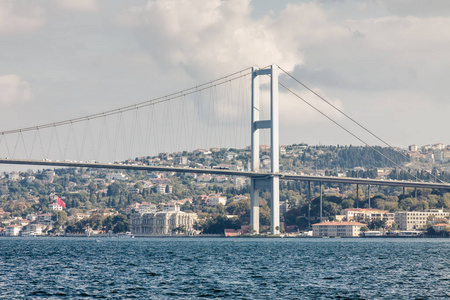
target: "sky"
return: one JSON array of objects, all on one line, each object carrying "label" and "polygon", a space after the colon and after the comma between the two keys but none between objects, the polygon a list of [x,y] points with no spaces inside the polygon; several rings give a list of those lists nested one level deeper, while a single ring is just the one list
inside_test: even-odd
[{"label": "sky", "polygon": [[[100,1],[96,0],[0,0],[0,131],[8,130],[79,117],[136,103],[191,87],[252,66],[279,65],[393,146],[406,147],[412,144],[422,145],[437,143],[449,144],[450,83],[450,1],[399,0],[395,1],[371,0],[349,1],[227,0],[153,0],[149,1],[125,0]],[[284,91],[280,89],[281,144],[300,143],[334,145],[358,145],[362,143]],[[342,116],[297,86],[294,90],[371,145],[382,145],[379,141],[357,128]],[[285,76],[280,76],[280,81],[289,81]]]}]

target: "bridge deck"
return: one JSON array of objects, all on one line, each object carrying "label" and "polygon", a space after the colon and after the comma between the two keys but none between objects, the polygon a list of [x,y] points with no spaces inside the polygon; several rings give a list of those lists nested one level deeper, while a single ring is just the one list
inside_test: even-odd
[{"label": "bridge deck", "polygon": [[263,178],[273,176],[278,176],[282,179],[287,180],[292,180],[351,184],[355,184],[389,186],[441,189],[450,189],[450,184],[403,181],[369,179],[342,177],[319,176],[303,175],[298,175],[279,173],[260,173],[245,171],[239,171],[218,169],[200,168],[175,167],[159,166],[136,165],[120,164],[91,163],[83,162],[70,162],[29,160],[9,159],[0,159],[0,164],[29,165],[36,165],[52,167],[52,166],[67,167],[82,167],[107,169],[130,170],[153,171],[191,173],[212,174],[221,175],[240,176],[256,178]]}]

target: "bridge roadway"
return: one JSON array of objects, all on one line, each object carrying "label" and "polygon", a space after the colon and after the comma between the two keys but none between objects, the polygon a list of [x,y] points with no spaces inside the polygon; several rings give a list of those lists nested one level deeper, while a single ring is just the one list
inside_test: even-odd
[{"label": "bridge roadway", "polygon": [[197,168],[179,167],[156,166],[102,163],[75,162],[63,161],[37,160],[7,159],[0,159],[0,164],[27,165],[35,165],[51,167],[53,166],[66,167],[80,167],[123,170],[152,171],[210,174],[220,175],[239,176],[258,178],[266,178],[279,175],[280,179],[289,180],[323,182],[349,184],[376,185],[383,186],[410,187],[417,188],[446,189],[450,190],[450,184],[434,183],[390,180],[364,179],[360,178],[340,177],[322,176],[300,175],[281,173],[267,173],[244,171],[238,171],[222,169]]}]

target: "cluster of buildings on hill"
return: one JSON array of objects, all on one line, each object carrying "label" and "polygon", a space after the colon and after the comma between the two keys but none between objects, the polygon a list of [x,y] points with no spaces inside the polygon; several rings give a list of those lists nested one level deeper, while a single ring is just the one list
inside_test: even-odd
[{"label": "cluster of buildings on hill", "polygon": [[[41,236],[46,235],[53,230],[55,221],[52,212],[48,213],[37,213],[29,214],[24,218],[17,217],[4,220],[1,223],[7,224],[4,228],[0,228],[0,236]],[[109,209],[96,209],[85,212],[87,213],[77,213],[69,217],[69,220],[77,221],[88,218],[95,214],[99,215],[103,217],[116,215],[118,213],[113,210]],[[63,208],[57,204],[52,204],[57,211],[63,210]],[[0,215],[5,212],[0,208]]]},{"label": "cluster of buildings on hill", "polygon": [[417,160],[422,160],[429,163],[433,163],[437,162],[444,163],[450,162],[450,145],[448,146],[441,143],[432,144],[419,147],[416,145],[410,145],[408,148],[410,157]]},{"label": "cluster of buildings on hill", "polygon": [[[5,173],[0,175],[0,199],[4,202],[20,202],[14,199],[22,199],[30,207],[51,194],[57,185],[61,186],[66,198],[70,198],[71,194],[98,195],[97,199],[103,199],[103,203],[88,207],[83,202],[73,208],[83,207],[83,213],[71,214],[71,218],[82,219],[93,215],[91,208],[110,207],[123,210],[128,213],[133,213],[132,230],[135,235],[166,235],[176,231],[189,233],[194,232],[193,227],[197,219],[197,214],[183,213],[179,208],[193,199],[186,199],[166,201],[170,198],[177,199],[193,195],[200,191],[213,194],[196,196],[198,206],[202,206],[203,212],[211,211],[211,207],[224,206],[231,201],[239,201],[246,198],[242,194],[229,199],[211,188],[218,185],[223,191],[229,187],[242,188],[249,184],[249,178],[234,176],[189,174],[189,184],[185,184],[175,173],[150,172],[139,177],[131,173],[117,172],[93,169],[66,169],[64,170],[49,170]],[[339,228],[339,233],[346,232],[343,236],[359,234],[360,229],[373,220],[383,220],[388,227],[395,223],[399,230],[408,231],[422,229],[430,224],[430,217],[441,219],[449,218],[448,213],[441,211],[389,213],[385,211],[370,209],[350,209],[335,217],[338,223],[324,222],[313,225],[313,234],[318,235],[338,235],[338,229],[330,226],[350,226],[352,230]],[[125,161],[123,164],[141,165],[176,165],[183,166],[192,165],[198,167],[234,170],[245,170],[249,168],[248,163],[250,155],[249,149],[212,149],[198,149],[190,153],[162,153],[157,156]],[[32,214],[31,219],[18,217],[9,219],[1,217],[8,214],[8,218],[14,213],[4,205],[6,212],[0,208],[0,216],[7,225],[0,233],[4,235],[39,235],[51,229],[51,214],[41,213]],[[421,147],[410,145],[408,155],[421,159],[444,162],[450,161],[450,146],[435,144]],[[121,187],[128,193],[128,199],[137,196],[138,201],[130,205],[126,203],[122,206],[106,204],[108,190],[114,182],[119,182]],[[313,151],[307,145],[293,145],[280,148],[280,154],[284,157],[301,157],[305,152],[316,157],[326,154],[327,149],[319,147]],[[269,146],[261,145],[261,168],[270,167]],[[329,187],[324,190],[324,195],[341,195],[351,191],[334,187]],[[375,176],[380,178],[388,176],[391,170],[385,168],[375,170]],[[282,214],[290,208],[288,202],[280,202],[280,213]],[[56,202],[49,205],[49,210],[63,210],[62,206]],[[355,167],[356,177],[365,168]],[[37,193],[43,185],[47,194]],[[324,175],[322,170],[318,170],[316,175]],[[436,226],[437,230],[443,229],[447,226]],[[344,176],[344,173],[337,173],[336,176]],[[160,197],[156,200],[148,195]],[[158,206],[149,201],[163,204]],[[90,190],[91,183],[96,187]],[[169,194],[176,194],[178,189],[178,197]],[[17,192],[12,192],[14,187]]]}]

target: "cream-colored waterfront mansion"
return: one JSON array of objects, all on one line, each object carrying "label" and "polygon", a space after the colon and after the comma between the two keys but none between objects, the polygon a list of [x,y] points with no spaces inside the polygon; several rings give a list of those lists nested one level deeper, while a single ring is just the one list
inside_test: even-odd
[{"label": "cream-colored waterfront mansion", "polygon": [[360,235],[360,231],[361,227],[367,225],[362,223],[356,222],[344,222],[328,221],[326,222],[318,223],[312,225],[313,231],[313,236],[316,237],[357,237]]},{"label": "cream-colored waterfront mansion", "polygon": [[147,236],[170,235],[174,229],[183,229],[188,234],[193,232],[193,227],[197,219],[197,213],[187,213],[180,211],[180,207],[177,205],[165,205],[161,211],[153,212],[136,213],[132,215],[130,221],[131,233],[136,236]]}]

